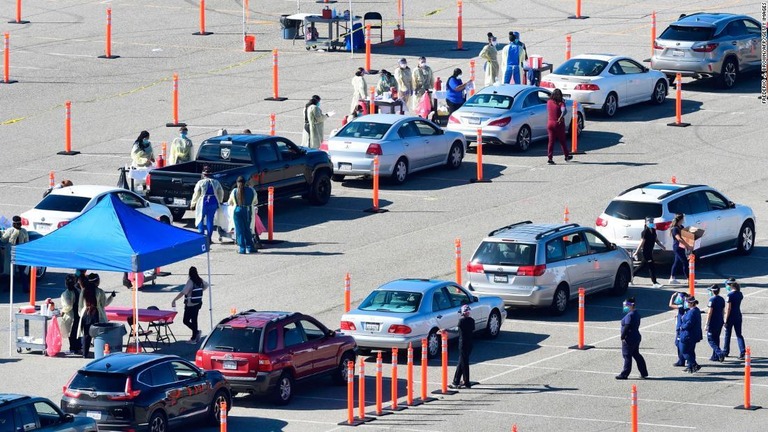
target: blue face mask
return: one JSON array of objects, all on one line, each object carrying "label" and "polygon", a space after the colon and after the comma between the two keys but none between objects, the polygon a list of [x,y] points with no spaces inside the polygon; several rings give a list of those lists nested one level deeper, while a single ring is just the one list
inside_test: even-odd
[{"label": "blue face mask", "polygon": [[187,133],[182,133],[180,134],[181,138],[182,138],[186,139],[187,135]]},{"label": "blue face mask", "polygon": [[625,306],[624,305],[623,310],[624,313],[628,313],[630,311],[630,307],[629,306]]},{"label": "blue face mask", "polygon": [[320,108],[321,104],[319,101],[316,106],[319,108]]},{"label": "blue face mask", "polygon": [[689,304],[690,303],[686,302],[682,304],[684,310],[685,309],[689,309],[690,307],[689,308]]},{"label": "blue face mask", "polygon": [[150,140],[149,142],[149,139],[146,138],[142,140],[143,144],[149,144]]},{"label": "blue face mask", "polygon": [[651,229],[655,228],[654,227],[654,223],[650,222],[646,224],[647,227]]}]

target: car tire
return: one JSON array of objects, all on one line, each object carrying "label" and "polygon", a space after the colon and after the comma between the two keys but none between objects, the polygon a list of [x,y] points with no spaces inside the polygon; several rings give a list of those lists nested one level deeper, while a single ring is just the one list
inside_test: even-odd
[{"label": "car tire", "polygon": [[561,284],[555,291],[550,309],[551,314],[555,316],[560,316],[564,314],[567,309],[569,300],[569,291],[567,285]]},{"label": "car tire", "polygon": [[438,357],[441,352],[441,336],[436,329],[432,329],[429,333],[427,337],[427,355],[429,359],[433,359]]},{"label": "car tire", "polygon": [[186,212],[186,209],[178,208],[169,208],[170,211],[174,222],[180,222],[183,218]]},{"label": "car tire", "polygon": [[485,330],[485,333],[488,338],[493,339],[497,338],[500,333],[501,325],[501,314],[497,309],[493,309],[490,314],[488,318],[487,326]]},{"label": "car tire", "polygon": [[532,140],[530,127],[527,125],[523,125],[519,130],[517,135],[516,142],[517,149],[522,152],[526,151],[530,148],[531,140]]},{"label": "car tire", "polygon": [[346,176],[345,175],[335,174],[330,178],[335,182],[343,182]]},{"label": "car tire", "polygon": [[160,223],[161,222],[165,224],[170,225],[171,223],[170,219],[168,217],[164,216],[163,215],[160,219]]},{"label": "car tire", "polygon": [[336,368],[333,372],[331,376],[332,380],[335,385],[343,385],[347,383],[347,372],[348,374],[347,363],[350,361],[355,362],[355,354],[350,352],[345,352],[342,356]]},{"label": "car tire", "polygon": [[629,268],[626,264],[622,264],[617,271],[617,272],[612,289],[610,290],[610,294],[616,296],[622,295],[626,293],[631,279],[631,272]]},{"label": "car tire", "polygon": [[736,59],[732,58],[727,58],[723,64],[719,77],[719,83],[722,88],[726,89],[730,89],[734,87],[737,81],[737,76],[739,68]]},{"label": "car tire", "polygon": [[290,372],[285,371],[279,378],[274,390],[273,399],[274,404],[279,405],[285,405],[289,403],[292,398],[295,382]]},{"label": "car tire", "polygon": [[743,255],[747,255],[751,254],[754,248],[755,234],[754,223],[750,221],[746,221],[742,226],[739,232],[738,240],[737,249],[738,254]]},{"label": "car tire", "polygon": [[397,185],[401,185],[405,183],[407,179],[408,175],[408,162],[404,157],[400,157],[395,164],[390,180],[393,184]]},{"label": "car tire", "polygon": [[320,172],[316,173],[308,197],[310,203],[314,205],[326,205],[330,198],[332,187],[330,177],[324,170]]},{"label": "car tire", "polygon": [[[578,114],[577,120],[578,136],[580,136],[584,129],[585,124],[584,120],[584,116],[580,113],[576,113]],[[569,122],[567,133],[570,137],[572,130],[572,122]]]},{"label": "car tire", "polygon": [[447,167],[454,170],[460,168],[464,157],[464,152],[461,143],[457,141],[453,143],[448,154],[447,161]]},{"label": "car tire", "polygon": [[668,91],[668,85],[666,80],[659,80],[655,85],[651,97],[651,102],[656,105],[660,105],[665,102]]},{"label": "car tire", "polygon": [[220,390],[215,393],[214,397],[211,402],[209,413],[209,424],[214,425],[220,424],[220,406],[221,402],[226,402],[227,412],[231,411],[232,402],[230,397],[225,390]]},{"label": "car tire", "polygon": [[614,92],[610,92],[607,96],[602,108],[602,111],[605,116],[610,118],[614,116],[618,109],[618,97]]},{"label": "car tire", "polygon": [[149,419],[148,426],[148,432],[166,432],[168,429],[167,418],[165,414],[162,410],[157,410],[152,413]]}]

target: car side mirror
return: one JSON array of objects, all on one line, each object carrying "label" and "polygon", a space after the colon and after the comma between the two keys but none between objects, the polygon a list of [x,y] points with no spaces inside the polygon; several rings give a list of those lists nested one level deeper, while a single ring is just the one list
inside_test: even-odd
[{"label": "car side mirror", "polygon": [[732,208],[730,209],[736,208],[736,204],[733,202],[729,202],[728,204],[728,208]]},{"label": "car side mirror", "polygon": [[474,302],[479,302],[479,298],[476,296],[472,296],[473,303]]},{"label": "car side mirror", "polygon": [[336,335],[336,331],[332,330],[328,330],[327,335],[329,337],[335,337]]},{"label": "car side mirror", "polygon": [[616,250],[617,249],[617,245],[615,243],[611,243],[610,245],[610,249],[612,250]]},{"label": "car side mirror", "polygon": [[74,421],[74,417],[72,414],[66,413],[63,418],[63,422],[68,423],[70,423]]}]

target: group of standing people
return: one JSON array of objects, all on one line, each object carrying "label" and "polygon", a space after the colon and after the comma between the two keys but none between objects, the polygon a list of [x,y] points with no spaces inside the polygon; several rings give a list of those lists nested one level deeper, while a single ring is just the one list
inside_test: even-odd
[{"label": "group of standing people", "polygon": [[[150,138],[150,133],[144,129],[139,135],[132,145],[131,152],[132,165],[137,168],[148,168],[154,166],[156,159]],[[179,129],[179,136],[175,137],[171,143],[169,156],[166,163],[170,165],[187,162],[192,160],[193,143],[188,136],[188,128],[184,126]]]},{"label": "group of standing people", "polygon": [[487,35],[487,43],[480,52],[479,57],[485,60],[484,71],[484,86],[492,85],[498,81],[501,75],[504,84],[520,84],[522,75],[525,71],[525,63],[528,59],[528,55],[526,46],[520,39],[519,33],[514,31],[509,31],[509,44],[504,46],[501,50],[501,62],[498,58],[499,54],[496,37],[490,32]]},{"label": "group of standing people", "polygon": [[113,291],[109,297],[99,286],[100,282],[99,274],[94,273],[86,274],[85,270],[77,270],[75,274],[70,274],[65,277],[65,290],[60,297],[62,318],[61,323],[62,335],[68,336],[70,353],[88,358],[92,339],[90,335],[90,327],[95,324],[108,322],[105,308],[112,302],[117,294]]}]

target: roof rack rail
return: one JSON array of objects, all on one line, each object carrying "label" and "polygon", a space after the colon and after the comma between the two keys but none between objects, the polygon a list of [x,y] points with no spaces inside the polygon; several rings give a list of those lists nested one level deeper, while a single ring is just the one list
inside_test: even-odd
[{"label": "roof rack rail", "polygon": [[493,236],[502,231],[504,231],[521,225],[528,224],[532,224],[532,221],[528,220],[526,220],[499,228],[492,231],[487,235],[489,236]]},{"label": "roof rack rail", "polygon": [[685,185],[679,188],[672,191],[667,192],[663,194],[658,197],[659,199],[663,199],[678,193],[692,188],[702,187],[706,185],[703,185],[698,184],[696,185]]},{"label": "roof rack rail", "polygon": [[545,236],[546,235],[560,231],[569,228],[575,227],[579,227],[579,225],[575,223],[568,223],[570,224],[566,224],[550,229],[537,234],[535,238],[538,240]]},{"label": "roof rack rail", "polygon": [[637,185],[625,190],[619,194],[619,196],[623,195],[631,191],[638,189],[644,188],[650,185],[655,184],[662,183],[658,181],[650,181],[652,182],[647,182]]}]

